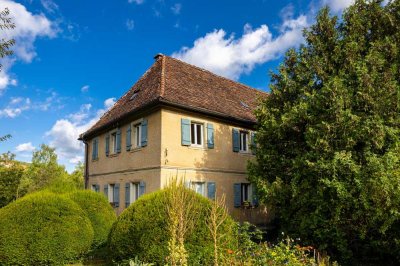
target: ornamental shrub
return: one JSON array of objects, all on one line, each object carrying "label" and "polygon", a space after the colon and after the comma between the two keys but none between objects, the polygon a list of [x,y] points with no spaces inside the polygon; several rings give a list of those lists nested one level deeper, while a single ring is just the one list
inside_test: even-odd
[{"label": "ornamental shrub", "polygon": [[[109,242],[109,246],[113,259],[118,261],[131,258],[136,255],[141,261],[149,262],[153,262],[159,265],[165,265],[168,254],[168,242],[169,238],[168,221],[166,206],[167,202],[166,197],[166,190],[162,190],[144,196],[140,198],[119,216],[110,233]],[[189,255],[188,262],[189,265],[208,265],[212,264],[213,256],[213,243],[211,239],[210,232],[206,224],[206,219],[209,215],[210,201],[191,190],[194,195],[195,202],[198,206],[198,216],[202,219],[196,219],[192,228],[187,234],[185,242],[185,248]],[[224,234],[221,242],[226,247],[231,247],[235,246],[235,240],[236,224],[229,216],[222,226],[220,231]]]},{"label": "ornamental shrub", "polygon": [[107,241],[108,235],[112,226],[116,219],[116,215],[114,211],[105,197],[101,194],[92,191],[86,190],[80,190],[75,192],[68,194],[68,197],[78,204],[87,215],[91,222],[94,232],[94,237],[92,247],[97,247],[103,244]]},{"label": "ornamental shrub", "polygon": [[62,265],[68,262],[75,260],[88,251],[93,240],[93,229],[89,219],[83,210],[74,202],[66,197],[43,191],[28,195],[8,205],[0,210],[0,265]]}]

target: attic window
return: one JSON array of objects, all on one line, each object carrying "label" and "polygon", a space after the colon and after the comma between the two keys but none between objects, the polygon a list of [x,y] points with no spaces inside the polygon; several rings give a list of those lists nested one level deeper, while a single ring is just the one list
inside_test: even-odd
[{"label": "attic window", "polygon": [[248,106],[245,102],[241,101],[240,100],[240,104],[244,107],[248,109],[250,108],[249,105]]},{"label": "attic window", "polygon": [[141,90],[139,89],[135,89],[131,97],[130,96],[130,100],[134,100],[137,96],[139,91]]}]

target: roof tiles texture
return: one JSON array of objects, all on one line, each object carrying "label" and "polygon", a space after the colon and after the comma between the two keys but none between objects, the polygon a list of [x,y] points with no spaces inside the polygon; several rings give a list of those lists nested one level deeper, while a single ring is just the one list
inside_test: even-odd
[{"label": "roof tiles texture", "polygon": [[236,119],[256,123],[254,111],[260,98],[267,97],[266,93],[236,82],[222,77],[205,70],[164,55],[158,55],[155,62],[150,68],[127,93],[120,98],[109,111],[104,114],[83,136],[91,134],[98,130],[118,121],[123,117],[136,111],[150,104],[158,102],[165,102],[207,111]]}]

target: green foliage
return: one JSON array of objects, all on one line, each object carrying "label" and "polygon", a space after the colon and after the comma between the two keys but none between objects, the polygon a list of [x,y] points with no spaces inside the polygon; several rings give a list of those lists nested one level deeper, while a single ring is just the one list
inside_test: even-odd
[{"label": "green foliage", "polygon": [[[5,10],[0,11],[0,33],[2,33],[2,31],[10,30],[15,28],[15,25],[10,17],[10,13],[8,8],[3,9]],[[1,38],[0,41],[0,58],[5,58],[3,57],[9,56],[13,54],[13,52],[10,48],[15,44],[15,40],[13,39],[8,39]],[[6,135],[6,136],[0,138],[0,142],[1,142],[10,137],[10,135]],[[8,35],[3,33],[2,36],[6,36]],[[0,63],[0,71],[2,67]]]},{"label": "green foliage", "polygon": [[82,209],[73,201],[64,197],[48,192],[40,192],[31,194],[8,205],[0,210],[0,265],[62,265],[75,259],[87,252],[91,245],[93,238],[93,230],[89,219]]},{"label": "green foliage", "polygon": [[18,197],[18,190],[19,184],[24,172],[24,167],[17,161],[15,161],[15,155],[10,153],[5,153],[0,156],[0,208],[8,204],[14,200]]},{"label": "green foliage", "polygon": [[[168,222],[166,206],[167,202],[166,194],[166,190],[162,190],[150,194],[144,195],[122,213],[118,218],[111,231],[109,241],[109,246],[112,253],[112,257],[116,260],[130,259],[135,254],[141,261],[153,262],[161,265],[165,264],[168,253],[168,241],[170,237],[168,233]],[[208,215],[210,207],[210,201],[192,191],[189,193],[193,193],[194,201],[198,208],[198,214],[201,219],[194,220],[194,225],[188,233],[185,242],[185,248],[189,255],[188,261],[189,265],[207,265],[212,262],[213,254],[213,243],[205,219]],[[228,218],[222,226],[221,232],[225,232],[225,237],[223,240],[229,247],[235,243],[234,234],[236,226],[232,219]]]},{"label": "green foliage", "polygon": [[305,32],[306,44],[297,51],[289,50],[277,74],[272,74],[271,93],[255,113],[259,122],[257,138],[257,161],[249,165],[250,181],[256,184],[262,200],[275,208],[276,216],[283,230],[294,236],[299,236],[306,243],[327,251],[343,262],[365,258],[379,258],[383,261],[398,261],[400,252],[400,58],[400,1],[394,1],[384,6],[381,1],[359,1],[345,11],[341,20],[330,16],[328,8],[320,11],[315,24]]},{"label": "green foliage", "polygon": [[82,209],[86,213],[90,220],[94,231],[93,247],[98,247],[106,242],[111,228],[113,224],[116,220],[116,215],[113,209],[110,205],[107,199],[101,194],[92,191],[86,190],[80,190],[75,192],[68,194],[68,197],[78,204]]},{"label": "green foliage", "polygon": [[56,181],[60,179],[67,178],[67,173],[64,166],[59,165],[57,161],[57,155],[54,148],[49,147],[48,145],[42,144],[39,150],[33,152],[32,161],[27,170],[22,183],[25,187],[21,187],[21,191],[27,192],[31,192],[36,191],[51,185],[51,183]]}]

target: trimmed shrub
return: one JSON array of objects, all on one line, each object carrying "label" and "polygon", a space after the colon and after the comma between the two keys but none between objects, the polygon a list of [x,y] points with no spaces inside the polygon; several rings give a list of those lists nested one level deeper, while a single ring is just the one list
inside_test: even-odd
[{"label": "trimmed shrub", "polygon": [[[141,261],[149,262],[153,262],[159,265],[165,265],[168,254],[168,239],[169,241],[168,220],[166,210],[166,190],[162,190],[146,195],[140,198],[120,215],[110,232],[109,243],[109,247],[113,258],[118,261],[131,258],[136,255]],[[189,255],[188,261],[189,265],[208,265],[212,264],[213,256],[213,244],[209,230],[206,224],[206,219],[209,215],[210,201],[193,191],[190,192],[196,195],[194,196],[198,209],[200,219],[197,219],[194,223],[193,229],[187,233],[187,237],[185,243],[185,247]],[[235,236],[236,230],[236,223],[229,217],[219,229],[224,233],[224,239],[221,240],[225,247],[234,247],[236,240]]]},{"label": "trimmed shrub", "polygon": [[110,205],[107,199],[101,194],[92,191],[86,190],[81,190],[68,194],[68,197],[78,204],[82,209],[86,213],[90,220],[94,231],[94,237],[92,247],[97,247],[103,244],[107,241],[108,235],[113,224],[116,220],[116,215],[113,209]]},{"label": "trimmed shrub", "polygon": [[78,258],[89,250],[93,239],[93,229],[89,219],[83,210],[74,202],[66,197],[57,195],[49,192],[38,192],[26,196],[8,205],[0,210],[0,265],[62,265]]}]

